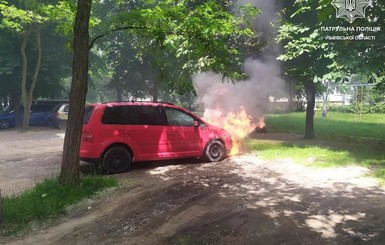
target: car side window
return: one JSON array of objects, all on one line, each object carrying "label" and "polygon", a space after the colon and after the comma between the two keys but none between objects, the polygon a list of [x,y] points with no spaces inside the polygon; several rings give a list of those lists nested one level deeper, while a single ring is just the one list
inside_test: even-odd
[{"label": "car side window", "polygon": [[166,125],[167,123],[164,113],[162,108],[158,106],[114,106],[112,107],[106,107],[102,119],[102,123],[105,124],[128,125]]},{"label": "car side window", "polygon": [[166,115],[167,117],[168,125],[175,126],[194,126],[194,123],[195,119],[189,115],[183,112],[176,109],[170,108],[165,108]]},{"label": "car side window", "polygon": [[162,107],[156,106],[139,106],[138,109],[137,116],[141,125],[167,125],[166,120],[163,111]]},{"label": "car side window", "polygon": [[69,105],[66,105],[63,110],[63,112],[69,112]]},{"label": "car side window", "polygon": [[133,112],[132,114],[134,108],[132,108],[125,106],[115,106],[111,107],[106,107],[103,114],[102,121],[103,124],[121,125],[130,124],[135,124],[135,118],[132,117]]}]

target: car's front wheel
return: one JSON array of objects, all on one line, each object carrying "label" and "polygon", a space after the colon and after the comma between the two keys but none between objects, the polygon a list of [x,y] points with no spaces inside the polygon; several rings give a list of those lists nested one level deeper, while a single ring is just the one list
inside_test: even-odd
[{"label": "car's front wheel", "polygon": [[125,147],[121,146],[114,146],[106,151],[102,160],[102,167],[106,170],[108,174],[114,174],[123,172],[127,171],[130,167],[132,163],[132,157],[130,153]]},{"label": "car's front wheel", "polygon": [[214,162],[223,160],[226,156],[226,149],[224,145],[221,141],[217,140],[213,140],[215,141],[211,141],[207,146],[205,152],[205,158],[209,161]]},{"label": "car's front wheel", "polygon": [[5,120],[0,120],[0,128],[2,129],[6,129],[10,127],[10,122],[9,121],[4,119]]}]

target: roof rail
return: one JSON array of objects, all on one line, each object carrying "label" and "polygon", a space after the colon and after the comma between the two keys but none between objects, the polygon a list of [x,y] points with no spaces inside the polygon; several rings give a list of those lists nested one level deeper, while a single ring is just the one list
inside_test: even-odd
[{"label": "roof rail", "polygon": [[121,103],[119,102],[124,103],[129,102],[133,103],[138,102],[140,103],[141,102],[153,103],[166,104],[171,105],[175,105],[175,104],[168,102],[159,101],[155,102],[151,101],[142,101],[134,100],[122,101],[124,100],[120,101],[119,100],[117,101],[107,101],[102,103],[102,104],[111,103]]}]

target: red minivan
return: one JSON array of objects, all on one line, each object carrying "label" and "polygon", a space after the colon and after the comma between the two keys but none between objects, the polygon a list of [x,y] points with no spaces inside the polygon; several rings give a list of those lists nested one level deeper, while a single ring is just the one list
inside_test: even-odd
[{"label": "red minivan", "polygon": [[230,151],[232,147],[231,135],[223,129],[210,125],[192,113],[185,109],[169,103],[137,102],[108,102],[88,105],[86,109],[84,118],[80,154],[81,161],[96,162],[109,173],[120,173],[128,170],[133,161],[134,162],[196,157],[205,159],[209,161],[222,161]]}]

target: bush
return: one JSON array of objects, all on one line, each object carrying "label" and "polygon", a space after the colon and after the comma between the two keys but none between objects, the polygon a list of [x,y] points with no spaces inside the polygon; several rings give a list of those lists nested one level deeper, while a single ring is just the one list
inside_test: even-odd
[{"label": "bush", "polygon": [[355,103],[348,105],[337,105],[329,104],[329,111],[334,112],[346,113],[365,114],[384,114],[385,112],[385,102],[380,102],[376,103],[370,104],[359,103]]},{"label": "bush", "polygon": [[354,113],[354,106],[352,105],[339,105],[329,104],[329,111],[331,112],[348,113]]}]

